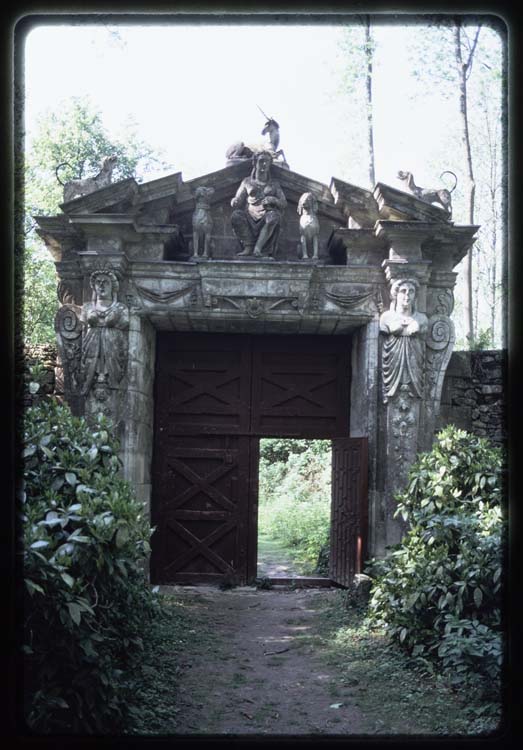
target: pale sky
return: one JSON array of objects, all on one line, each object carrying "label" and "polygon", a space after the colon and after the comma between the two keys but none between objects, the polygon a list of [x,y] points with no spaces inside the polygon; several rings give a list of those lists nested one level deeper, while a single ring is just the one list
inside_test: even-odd
[{"label": "pale sky", "polygon": [[[256,104],[280,123],[281,146],[292,170],[328,184],[332,175],[369,188],[354,176],[366,173],[364,144],[348,152],[345,128],[352,106],[338,92],[340,26],[277,25],[170,25],[158,26],[119,26],[122,41],[112,40],[105,26],[42,26],[31,31],[26,40],[26,128],[29,135],[34,131],[34,117],[67,97],[89,95],[101,112],[109,132],[117,133],[129,115],[135,119],[140,136],[155,148],[163,149],[165,160],[188,179],[225,167],[225,149],[234,141],[263,142],[260,132],[265,121]],[[374,28],[379,50],[374,77],[376,180],[399,186],[395,177],[399,168],[414,172],[421,182],[431,183],[436,176],[426,170],[427,145],[443,139],[448,106],[428,96],[416,105],[407,98],[408,68],[400,27],[394,25]]]},{"label": "pale sky", "polygon": [[[351,118],[360,116],[364,102],[340,92],[340,78],[344,63],[339,47],[341,27],[334,25],[254,25],[210,25],[203,22],[196,25],[47,25],[34,28],[26,38],[25,75],[26,92],[25,123],[28,139],[35,131],[36,117],[73,96],[90,97],[110,135],[116,136],[130,116],[136,123],[138,134],[172,168],[143,177],[145,181],[180,171],[185,181],[225,167],[225,150],[239,139],[250,145],[263,142],[261,131],[265,120],[256,105],[280,123],[280,145],[292,170],[328,185],[332,176],[365,188],[373,187],[368,182],[366,143],[350,141]],[[406,28],[392,23],[372,27],[376,46],[373,76],[373,99],[376,181],[402,188],[396,177],[398,170],[412,171],[419,186],[443,188],[440,173],[449,169],[459,172],[460,156],[449,149],[449,134],[458,132],[457,96],[444,100],[437,86],[427,86],[421,98],[413,99],[412,63],[407,59]],[[483,31],[482,44],[491,44],[499,55],[501,48],[498,37]],[[464,291],[464,279],[460,273],[456,292],[457,304]],[[453,217],[456,224],[467,222],[457,205]],[[487,320],[489,312],[487,299],[480,302]],[[118,28],[119,36],[109,33]]]}]

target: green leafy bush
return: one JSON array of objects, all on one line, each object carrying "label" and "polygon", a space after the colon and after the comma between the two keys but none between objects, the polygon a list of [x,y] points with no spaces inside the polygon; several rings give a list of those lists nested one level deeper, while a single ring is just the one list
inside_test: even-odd
[{"label": "green leafy bush", "polygon": [[301,440],[268,439],[261,442],[259,509],[259,526],[261,531],[285,543],[295,558],[303,567],[303,573],[308,574],[313,572],[321,549],[328,543],[330,524],[331,446],[328,440],[305,441]]},{"label": "green leafy bush", "polygon": [[371,562],[370,571],[375,578],[368,610],[372,619],[386,626],[390,635],[415,656],[434,660],[453,673],[455,679],[469,678],[474,674],[485,677],[494,685],[498,683],[502,661],[501,616],[502,540],[503,526],[501,500],[501,452],[485,440],[450,426],[439,433],[432,451],[422,455],[411,469],[406,491],[399,495],[397,512],[410,524],[402,543],[394,546],[384,560]]},{"label": "green leafy bush", "polygon": [[125,671],[143,647],[143,631],[156,609],[145,579],[143,561],[149,550],[150,529],[144,514],[143,504],[136,499],[129,484],[119,476],[118,444],[112,435],[112,425],[102,416],[93,430],[83,419],[73,417],[67,407],[49,400],[27,410],[24,421],[24,479],[21,508],[22,547],[24,574],[24,673],[25,716],[29,727],[36,732],[116,732],[125,720]]}]

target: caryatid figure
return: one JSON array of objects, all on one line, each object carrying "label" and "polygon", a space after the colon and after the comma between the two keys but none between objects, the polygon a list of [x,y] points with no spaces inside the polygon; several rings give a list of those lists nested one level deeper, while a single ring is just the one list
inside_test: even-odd
[{"label": "caryatid figure", "polygon": [[87,328],[82,344],[81,367],[83,374],[83,393],[87,394],[94,383],[101,382],[114,387],[122,380],[127,362],[127,333],[129,326],[129,315],[127,307],[117,300],[119,282],[114,272],[107,266],[94,271],[90,278],[90,285],[93,291],[91,302],[84,304],[81,317]]},{"label": "caryatid figure", "polygon": [[423,394],[424,345],[423,336],[427,329],[428,320],[425,314],[416,311],[415,301],[419,283],[413,279],[401,279],[394,282],[391,287],[391,305],[389,310],[384,312],[380,318],[380,331],[388,335],[384,342],[383,357],[383,376],[386,400],[393,396],[401,385],[407,385],[413,390],[412,395],[422,398]]}]

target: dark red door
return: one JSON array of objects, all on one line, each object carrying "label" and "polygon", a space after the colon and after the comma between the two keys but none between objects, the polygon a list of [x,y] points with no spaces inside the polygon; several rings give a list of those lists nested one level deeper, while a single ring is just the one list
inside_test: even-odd
[{"label": "dark red door", "polygon": [[152,537],[151,578],[156,583],[178,583],[215,581],[237,573],[241,583],[246,579],[250,474],[250,441],[249,437],[251,376],[247,337],[176,334],[157,336],[155,417],[154,476],[152,506],[152,520],[156,530]]},{"label": "dark red door", "polygon": [[360,573],[367,554],[367,526],[368,442],[367,438],[340,438],[332,441],[332,489],[331,512],[331,536],[329,562],[329,575],[332,580],[344,586],[349,586],[355,574]]},{"label": "dark red door", "polygon": [[245,570],[247,562],[247,541],[248,505],[245,501],[249,494],[248,464],[249,460],[249,437],[207,435],[203,438],[192,436],[180,436],[170,440],[165,449],[160,451],[156,467],[158,480],[154,498],[152,520],[157,529],[153,537],[151,568],[153,582],[186,583],[219,580]]},{"label": "dark red door", "polygon": [[349,363],[350,341],[345,337],[298,336],[292,337],[264,336],[253,339],[253,363],[252,432],[258,435],[285,437],[324,438],[349,435],[349,384],[350,372]]},{"label": "dark red door", "polygon": [[158,334],[157,347],[153,473],[152,520],[156,530],[152,538],[151,577],[154,583],[178,583],[214,581],[231,576],[240,584],[256,576],[258,451],[260,436],[327,438],[347,435],[349,422],[349,367],[350,341],[347,337],[210,335],[202,334]]}]

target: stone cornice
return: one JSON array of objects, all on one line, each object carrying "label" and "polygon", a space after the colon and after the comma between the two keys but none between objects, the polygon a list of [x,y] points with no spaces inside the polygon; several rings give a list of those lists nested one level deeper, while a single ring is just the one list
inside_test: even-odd
[{"label": "stone cornice", "polygon": [[60,207],[65,214],[69,215],[91,213],[114,206],[124,201],[131,205],[137,199],[139,187],[134,178],[129,178],[106,186],[84,196],[79,197],[67,202],[62,203]]},{"label": "stone cornice", "polygon": [[376,236],[382,236],[389,242],[390,258],[403,258],[408,259],[423,258],[430,261],[438,268],[443,271],[451,271],[460,261],[474,242],[474,236],[479,227],[475,225],[458,226],[450,224],[436,224],[429,222],[405,221],[386,221],[380,220],[376,225]]},{"label": "stone cornice", "polygon": [[333,177],[330,184],[330,191],[334,198],[335,203],[339,208],[348,222],[356,224],[354,228],[373,228],[379,217],[378,206],[375,199],[370,191],[355,186]]},{"label": "stone cornice", "polygon": [[423,256],[431,259],[435,267],[443,271],[450,271],[461,261],[475,241],[475,235],[479,228],[479,225],[455,225],[443,226],[435,227],[425,241],[422,248]]},{"label": "stone cornice", "polygon": [[34,216],[33,218],[37,221],[38,225],[36,232],[42,238],[54,261],[59,262],[61,261],[65,252],[76,247],[82,249],[85,244],[85,235],[80,229],[72,225],[66,216],[60,215],[56,216]]},{"label": "stone cornice", "polygon": [[378,183],[374,189],[373,196],[378,206],[379,214],[380,218],[387,220],[406,221],[426,221],[440,223],[448,223],[450,217],[444,209],[417,198],[411,194],[382,183]]}]

